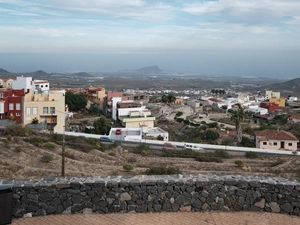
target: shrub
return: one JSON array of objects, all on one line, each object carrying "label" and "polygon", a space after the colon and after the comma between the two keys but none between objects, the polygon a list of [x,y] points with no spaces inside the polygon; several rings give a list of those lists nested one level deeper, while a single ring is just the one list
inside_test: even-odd
[{"label": "shrub", "polygon": [[40,137],[36,136],[33,136],[29,137],[23,140],[33,145],[40,147],[43,145],[44,141],[44,139]]},{"label": "shrub", "polygon": [[133,170],[134,168],[135,167],[131,164],[124,164],[123,167],[124,170],[129,171]]},{"label": "shrub", "polygon": [[111,174],[113,176],[115,176],[119,175],[119,171],[116,169],[112,171]]},{"label": "shrub", "polygon": [[197,152],[193,151],[190,149],[177,150],[169,149],[163,149],[163,156],[166,157],[172,157],[189,158],[195,158],[200,154]]},{"label": "shrub", "polygon": [[14,125],[12,126],[7,126],[5,129],[5,133],[3,134],[8,135],[10,135],[14,137],[17,136],[24,137],[34,134],[36,134],[36,132],[32,130],[25,127],[23,127],[20,125]]},{"label": "shrub", "polygon": [[46,153],[41,157],[41,161],[47,163],[51,162],[53,160],[53,156],[47,153]]},{"label": "shrub", "polygon": [[109,152],[108,154],[111,156],[116,156],[116,153],[114,152]]},{"label": "shrub", "polygon": [[224,150],[217,150],[214,152],[214,156],[217,157],[225,159],[229,159],[230,157],[229,153]]},{"label": "shrub", "polygon": [[248,158],[253,159],[258,158],[257,154],[255,153],[257,152],[248,151],[250,152],[246,152],[245,155],[245,157]]},{"label": "shrub", "polygon": [[44,144],[44,147],[48,149],[55,149],[56,148],[56,144],[53,142],[48,142]]},{"label": "shrub", "polygon": [[64,153],[64,157],[69,158],[75,160],[76,158],[74,154],[70,153],[65,151]]},{"label": "shrub", "polygon": [[39,121],[36,117],[32,119],[32,124],[38,124],[39,122]]},{"label": "shrub", "polygon": [[176,117],[181,117],[179,116],[183,115],[183,112],[180,112],[180,111],[176,113]]},{"label": "shrub", "polygon": [[18,153],[22,151],[23,150],[21,146],[16,146],[15,149],[16,152]]},{"label": "shrub", "polygon": [[143,156],[149,156],[151,153],[150,148],[147,144],[143,143],[139,145],[139,147],[138,145],[134,151],[135,154],[141,154]]},{"label": "shrub", "polygon": [[13,139],[14,138],[10,135],[7,135],[7,138],[5,138],[9,141],[12,141]]},{"label": "shrub", "polygon": [[128,158],[127,162],[128,160],[128,163],[133,163],[137,162],[137,159],[135,157],[132,157]]},{"label": "shrub", "polygon": [[239,167],[240,167],[244,166],[244,162],[241,160],[236,160],[234,163]]},{"label": "shrub", "polygon": [[223,163],[223,160],[222,159],[217,157],[207,156],[203,155],[205,156],[199,156],[195,158],[197,160],[195,161],[204,162],[210,162]]},{"label": "shrub", "polygon": [[160,166],[156,167],[152,167],[148,169],[145,171],[146,175],[166,175],[177,174],[181,174],[181,172],[179,168],[177,167],[167,167]]},{"label": "shrub", "polygon": [[158,135],[157,140],[163,141],[164,139],[164,137],[160,135]]}]

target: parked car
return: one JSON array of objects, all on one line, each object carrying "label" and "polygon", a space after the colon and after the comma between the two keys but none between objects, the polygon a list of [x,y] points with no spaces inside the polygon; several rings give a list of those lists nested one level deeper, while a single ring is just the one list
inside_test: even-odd
[{"label": "parked car", "polygon": [[115,134],[117,135],[121,135],[122,134],[122,130],[120,129],[116,129]]},{"label": "parked car", "polygon": [[184,145],[184,148],[188,149],[197,150],[203,150],[205,149],[194,144],[186,143]]},{"label": "parked car", "polygon": [[108,137],[102,136],[104,137],[100,137],[99,141],[100,139],[100,142],[114,142],[114,140]]},{"label": "parked car", "polygon": [[176,146],[174,144],[167,142],[163,144],[163,147],[166,148],[172,149],[176,149]]}]

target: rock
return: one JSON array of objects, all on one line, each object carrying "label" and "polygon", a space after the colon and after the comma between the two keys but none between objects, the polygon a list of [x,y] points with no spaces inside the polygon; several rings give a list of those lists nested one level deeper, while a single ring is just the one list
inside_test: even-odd
[{"label": "rock", "polygon": [[261,209],[265,207],[265,199],[263,199],[260,201],[255,203],[254,205],[259,208],[261,208]]},{"label": "rock", "polygon": [[280,208],[278,203],[274,202],[270,202],[272,203],[269,203],[270,209],[271,207],[272,212],[277,213],[281,212],[280,211]]},{"label": "rock", "polygon": [[126,201],[131,200],[131,196],[126,192],[122,193],[120,197],[120,201]]},{"label": "rock", "polygon": [[27,213],[23,215],[23,218],[28,218],[32,217],[32,213]]},{"label": "rock", "polygon": [[191,206],[183,206],[185,207],[180,207],[179,211],[180,210],[182,212],[190,212],[191,210]]}]

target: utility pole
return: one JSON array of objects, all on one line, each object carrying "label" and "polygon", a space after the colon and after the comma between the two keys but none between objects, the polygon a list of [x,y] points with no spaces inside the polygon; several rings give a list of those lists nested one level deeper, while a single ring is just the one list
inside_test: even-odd
[{"label": "utility pole", "polygon": [[64,125],[63,136],[62,151],[62,159],[61,172],[61,176],[64,177],[65,175],[65,127]]}]

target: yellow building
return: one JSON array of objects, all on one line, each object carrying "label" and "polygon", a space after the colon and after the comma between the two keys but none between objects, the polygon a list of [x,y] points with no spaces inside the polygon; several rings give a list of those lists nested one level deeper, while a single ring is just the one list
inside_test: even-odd
[{"label": "yellow building", "polygon": [[269,101],[270,102],[271,102],[275,103],[279,105],[279,107],[285,107],[286,102],[286,98],[280,98],[272,97],[274,98],[270,98]]},{"label": "yellow building", "polygon": [[0,86],[2,86],[2,88],[12,88],[12,84],[15,79],[7,78],[0,78]]},{"label": "yellow building", "polygon": [[85,90],[85,95],[87,100],[95,104],[97,104],[101,107],[99,108],[104,108],[104,99],[106,96],[106,92],[104,87],[90,87]]},{"label": "yellow building", "polygon": [[52,130],[55,132],[63,132],[65,127],[65,123],[68,113],[65,106],[65,95],[64,91],[49,91],[46,95],[45,93],[35,94],[31,91],[29,93],[25,94],[24,99],[23,110],[24,114],[23,119],[23,125],[30,124],[35,117],[40,123],[44,123],[45,129]]},{"label": "yellow building", "polygon": [[266,95],[265,93],[266,96],[266,99],[276,98],[280,98],[280,92],[275,92],[268,90],[270,91],[266,91]]}]

